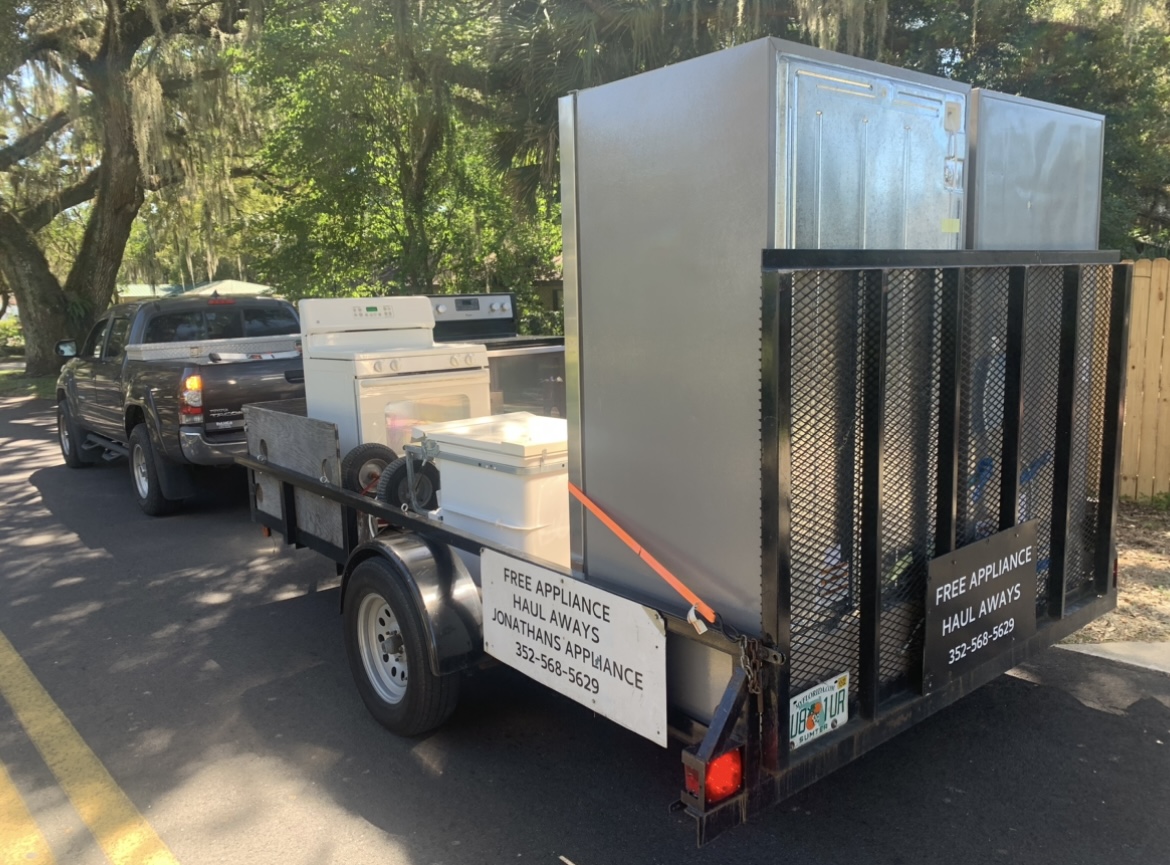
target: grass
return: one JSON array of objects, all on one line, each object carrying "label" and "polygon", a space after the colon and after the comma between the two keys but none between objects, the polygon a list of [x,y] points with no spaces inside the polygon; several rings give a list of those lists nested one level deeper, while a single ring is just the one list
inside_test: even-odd
[{"label": "grass", "polygon": [[1148,504],[1151,509],[1157,511],[1170,511],[1170,493],[1159,493],[1154,495]]},{"label": "grass", "polygon": [[17,397],[30,396],[51,399],[55,396],[56,375],[34,377],[26,377],[22,370],[0,370],[0,397]]}]

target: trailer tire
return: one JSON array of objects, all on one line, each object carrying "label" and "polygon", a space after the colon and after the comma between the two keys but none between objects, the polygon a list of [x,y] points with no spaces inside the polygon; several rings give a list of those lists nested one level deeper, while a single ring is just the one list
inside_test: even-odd
[{"label": "trailer tire", "polygon": [[149,431],[145,424],[139,424],[132,430],[129,440],[129,463],[132,486],[137,502],[144,513],[150,516],[162,516],[172,513],[178,508],[179,502],[166,498],[162,489],[153,446],[151,442]]},{"label": "trailer tire", "polygon": [[349,576],[344,602],[344,625],[347,656],[357,689],[368,710],[379,723],[400,736],[417,736],[438,727],[451,715],[457,705],[460,681],[458,674],[435,676],[431,669],[426,644],[426,634],[420,612],[392,566],[382,557],[373,557],[360,562]]},{"label": "trailer tire", "polygon": [[71,468],[83,468],[93,465],[97,458],[96,455],[87,453],[83,448],[85,433],[77,424],[73,418],[66,399],[58,401],[57,414],[58,441],[65,464]]},{"label": "trailer tire", "polygon": [[[411,498],[408,484],[407,461],[410,457],[400,457],[385,468],[379,481],[377,492],[377,499],[396,509],[411,505]],[[415,467],[416,495],[423,510],[432,510],[438,507],[438,492],[440,485],[440,476],[437,467],[429,462],[419,466],[416,460]]]},{"label": "trailer tire", "polygon": [[373,495],[377,485],[377,481],[384,469],[397,459],[397,454],[387,446],[376,443],[365,443],[357,446],[347,453],[341,462],[342,488],[355,492]]}]

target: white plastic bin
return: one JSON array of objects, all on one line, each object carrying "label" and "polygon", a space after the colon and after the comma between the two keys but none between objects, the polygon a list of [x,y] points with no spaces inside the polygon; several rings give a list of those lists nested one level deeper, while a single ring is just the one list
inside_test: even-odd
[{"label": "white plastic bin", "polygon": [[570,556],[567,473],[567,420],[519,412],[415,427],[415,435],[437,443],[439,451],[435,461],[441,476],[440,503],[443,521],[494,543],[569,567]]}]

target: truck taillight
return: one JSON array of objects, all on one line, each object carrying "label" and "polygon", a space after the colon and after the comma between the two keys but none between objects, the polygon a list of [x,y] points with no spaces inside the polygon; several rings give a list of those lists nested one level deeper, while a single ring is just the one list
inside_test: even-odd
[{"label": "truck taillight", "polygon": [[[743,782],[742,749],[737,748],[720,755],[707,764],[705,776],[705,801],[710,804],[724,800],[741,790]],[[696,797],[700,797],[702,782],[698,769],[690,765],[684,765],[685,787],[688,793]]]},{"label": "truck taillight", "polygon": [[180,395],[180,404],[179,411],[181,424],[198,424],[203,422],[202,409],[203,396],[202,391],[202,380],[200,375],[191,375],[184,378]]}]

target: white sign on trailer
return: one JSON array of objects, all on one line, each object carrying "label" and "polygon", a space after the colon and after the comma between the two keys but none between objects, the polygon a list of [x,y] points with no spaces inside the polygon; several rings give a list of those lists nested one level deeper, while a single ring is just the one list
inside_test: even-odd
[{"label": "white sign on trailer", "polygon": [[656,611],[602,590],[597,587],[495,551],[485,550],[480,559],[484,617],[484,646],[487,653],[541,683],[658,744],[666,746],[666,701],[665,622]]}]

